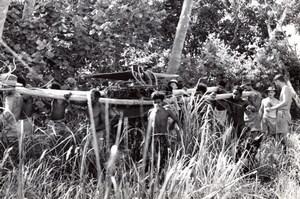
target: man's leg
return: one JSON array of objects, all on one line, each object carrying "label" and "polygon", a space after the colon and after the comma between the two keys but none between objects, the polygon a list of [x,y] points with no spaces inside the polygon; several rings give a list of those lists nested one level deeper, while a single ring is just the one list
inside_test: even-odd
[{"label": "man's leg", "polygon": [[287,146],[286,145],[287,135],[290,131],[290,128],[289,115],[283,114],[279,114],[276,121],[276,139],[283,147],[284,153],[286,153]]}]

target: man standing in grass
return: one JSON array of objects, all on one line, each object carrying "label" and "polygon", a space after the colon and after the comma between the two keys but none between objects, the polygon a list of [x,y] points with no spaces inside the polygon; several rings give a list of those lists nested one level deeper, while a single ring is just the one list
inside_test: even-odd
[{"label": "man standing in grass", "polygon": [[245,112],[244,117],[245,122],[251,133],[251,137],[252,135],[254,137],[259,136],[261,129],[261,123],[260,118],[258,113],[261,105],[262,97],[261,93],[257,91],[252,87],[251,82],[250,80],[244,80],[243,83],[243,87],[244,91],[248,91],[252,93],[251,95],[247,97],[247,99],[250,103],[250,106],[248,106]]},{"label": "man standing in grass", "polygon": [[229,115],[229,119],[232,120],[234,129],[234,138],[239,138],[244,135],[243,134],[245,126],[244,114],[247,109],[250,111],[251,107],[249,101],[242,98],[243,89],[239,86],[235,86],[232,92],[232,97],[227,100],[229,107],[228,113]]},{"label": "man standing in grass", "polygon": [[290,131],[291,117],[290,110],[292,102],[293,94],[291,89],[286,83],[283,75],[279,74],[274,77],[274,81],[275,85],[281,88],[280,98],[280,102],[276,105],[265,109],[267,110],[265,111],[270,112],[275,110],[277,111],[276,120],[276,138],[280,141],[284,148],[285,151],[286,149],[286,139],[287,133],[291,132]]},{"label": "man standing in grass", "polygon": [[261,119],[261,125],[262,133],[268,133],[269,136],[275,136],[276,130],[276,112],[275,110],[271,111],[266,111],[266,109],[274,106],[278,104],[279,104],[279,100],[277,100],[274,96],[276,92],[274,91],[276,91],[275,87],[269,87],[267,90],[268,97],[263,99],[261,105],[259,112],[259,115]]},{"label": "man standing in grass", "polygon": [[181,124],[177,116],[174,115],[172,111],[168,109],[163,106],[165,97],[165,93],[158,91],[156,91],[152,93],[151,98],[154,102],[154,107],[150,110],[149,115],[149,122],[153,121],[152,127],[154,131],[154,140],[155,148],[157,155],[160,151],[161,159],[161,167],[163,167],[166,163],[168,155],[168,149],[169,145],[168,136],[168,118],[172,118],[177,124],[181,129]]},{"label": "man standing in grass", "polygon": [[[52,99],[51,104],[51,109],[49,114],[48,129],[50,130],[49,133],[54,133],[58,132],[62,133],[66,131],[66,130],[70,131],[66,124],[66,110],[69,105],[69,101],[68,101],[71,95],[71,93],[69,94],[67,94],[63,97],[66,99]],[[59,83],[55,82],[53,82],[50,86],[49,88],[55,90],[61,90],[61,86]]]},{"label": "man standing in grass", "polygon": [[[0,116],[0,120],[3,130],[2,128],[2,133],[1,137],[5,139],[9,142],[14,140],[17,139],[20,132],[20,129],[18,125],[18,121],[20,118],[22,110],[23,102],[22,96],[19,93],[12,89],[4,92],[4,108],[3,112]],[[15,75],[9,74],[3,74],[4,78],[7,82],[13,82],[17,83],[17,78]]]}]

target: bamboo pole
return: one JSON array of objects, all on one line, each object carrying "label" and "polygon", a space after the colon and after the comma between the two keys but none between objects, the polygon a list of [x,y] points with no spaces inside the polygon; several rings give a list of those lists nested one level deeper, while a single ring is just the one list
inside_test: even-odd
[{"label": "bamboo pole", "polygon": [[142,178],[145,178],[145,172],[147,161],[148,155],[148,150],[150,142],[152,132],[155,124],[154,123],[156,114],[156,110],[152,110],[148,118],[148,122],[147,126],[145,139],[144,142],[142,162]]},{"label": "bamboo pole", "polygon": [[109,104],[107,101],[105,104],[105,121],[106,137],[106,147],[109,148],[110,146],[110,131],[109,116]]},{"label": "bamboo pole", "polygon": [[95,155],[96,159],[96,163],[98,176],[98,181],[100,181],[102,176],[101,173],[102,171],[100,162],[100,158],[98,145],[96,131],[94,117],[92,103],[91,97],[92,93],[90,92],[88,92],[86,97],[88,102],[88,112],[89,110],[90,123],[92,132],[93,142],[92,140]]},{"label": "bamboo pole", "polygon": [[[196,92],[196,88],[192,88],[188,89],[174,89],[172,92],[173,95],[178,95],[191,94]],[[218,91],[218,87],[207,87],[207,92],[216,92]]]},{"label": "bamboo pole", "polygon": [[65,99],[64,95],[72,93],[69,100],[72,101],[80,101],[87,102],[87,93],[88,95],[89,91],[81,91],[61,90],[47,89],[33,88],[15,87],[16,91],[24,95],[29,95],[38,97],[42,97],[56,99]]},{"label": "bamboo pole", "polygon": [[119,118],[117,131],[117,135],[116,139],[115,144],[116,145],[118,146],[119,144],[121,133],[123,119],[124,113],[123,111],[120,111],[120,117]]},{"label": "bamboo pole", "polygon": [[[69,100],[72,101],[79,101],[86,102],[87,100],[86,96],[89,91],[83,91],[63,90],[45,89],[37,88],[33,88],[15,87],[15,90],[21,94],[26,95],[49,98],[58,99],[65,99],[64,95],[72,93]],[[147,101],[149,100],[128,99],[120,99],[104,98],[100,98],[99,101],[101,103],[105,103],[119,105],[152,105],[153,101],[151,100]]]},{"label": "bamboo pole", "polygon": [[24,180],[23,176],[24,160],[23,144],[24,140],[24,120],[21,120],[20,122],[20,126],[19,143],[19,163],[18,180],[18,195],[20,199],[23,199],[24,197]]},{"label": "bamboo pole", "polygon": [[124,144],[126,149],[130,148],[129,147],[129,142],[128,144],[129,137],[128,139],[129,135],[127,130],[128,130],[128,117],[125,117],[124,119],[124,123],[123,127],[124,125],[124,130],[126,130],[127,132],[124,133]]},{"label": "bamboo pole", "polygon": [[[87,93],[90,91],[81,91],[65,90],[43,89],[37,88],[33,88],[15,87],[15,90],[21,94],[26,95],[49,98],[58,99],[65,99],[64,95],[71,93],[73,95],[71,95],[69,100],[72,101],[81,101],[86,102],[87,100]],[[152,105],[154,101],[150,100],[126,99],[101,98],[100,98],[99,101],[101,103],[105,103],[119,105]],[[224,94],[218,94],[216,95],[216,99],[227,99],[231,97],[232,95],[231,93],[228,93]],[[251,91],[244,91],[243,93],[243,97],[247,97],[254,93]],[[209,96],[205,96],[205,98],[209,98]]]},{"label": "bamboo pole", "polygon": [[130,99],[121,99],[105,98],[100,98],[99,101],[101,103],[106,103],[118,105],[153,105],[153,101],[151,100],[146,100]]}]

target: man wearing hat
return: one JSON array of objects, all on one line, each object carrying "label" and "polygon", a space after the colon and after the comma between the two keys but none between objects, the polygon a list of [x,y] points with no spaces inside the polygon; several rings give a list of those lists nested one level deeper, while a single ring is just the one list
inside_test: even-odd
[{"label": "man wearing hat", "polygon": [[[20,118],[21,113],[23,104],[23,100],[21,95],[13,89],[11,90],[4,91],[4,95],[3,99],[4,103],[4,110],[2,114],[0,116],[0,122],[3,127],[2,133],[2,137],[8,139],[6,140],[11,141],[17,138],[20,132],[20,129],[18,125],[18,121]],[[5,74],[1,74],[1,83],[6,86],[10,86],[17,85],[17,76],[7,73]]]},{"label": "man wearing hat", "polygon": [[277,100],[274,96],[276,92],[276,88],[272,86],[267,89],[267,93],[268,97],[263,99],[261,105],[259,112],[259,113],[261,120],[261,128],[263,133],[268,133],[268,135],[270,135],[275,136],[276,130],[276,112],[275,110],[271,111],[266,111],[267,108],[270,108],[278,104],[279,104],[279,100]]},{"label": "man wearing hat", "polygon": [[173,89],[178,89],[178,81],[175,79],[171,79],[168,83],[168,87],[170,91],[175,90]]}]

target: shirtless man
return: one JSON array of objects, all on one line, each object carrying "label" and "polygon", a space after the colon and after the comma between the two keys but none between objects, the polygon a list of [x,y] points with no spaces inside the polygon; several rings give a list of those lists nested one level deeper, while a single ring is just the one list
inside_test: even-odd
[{"label": "shirtless man", "polygon": [[[8,139],[8,141],[18,138],[18,133],[19,135],[20,130],[18,127],[17,123],[20,118],[23,104],[23,100],[21,95],[17,92],[13,90],[9,91],[5,91],[4,94],[4,110],[2,114],[0,116],[0,121],[3,126],[2,136],[7,139]],[[8,75],[7,79],[13,81],[17,82],[17,78],[15,75],[9,74]]]},{"label": "shirtless man", "polygon": [[[92,89],[91,92],[91,99],[93,112],[93,116],[95,124],[96,132],[101,131],[105,129],[105,109],[104,105],[99,102],[99,97],[100,99],[101,95],[100,91],[96,89]],[[70,103],[81,106],[88,106],[87,102],[77,102],[75,101]],[[87,115],[89,115],[88,112],[87,110]]]},{"label": "shirtless man", "polygon": [[[66,125],[66,109],[69,105],[69,101],[68,100],[71,94],[64,95],[65,99],[52,99],[51,103],[51,107],[49,117],[50,120],[48,124],[48,128],[52,129],[48,132],[61,133],[65,133],[68,128]],[[56,90],[60,90],[61,88],[60,84],[53,82],[49,88],[52,89]]]},{"label": "shirtless man", "polygon": [[[21,95],[23,100],[23,104],[21,113],[20,118],[20,120],[23,120],[24,128],[25,133],[32,133],[33,131],[33,122],[32,117],[34,108],[33,107],[33,97],[29,95]],[[23,85],[23,87],[26,87],[27,85],[26,80],[22,77],[18,77],[17,80],[17,82]]]},{"label": "shirtless man", "polygon": [[257,91],[252,87],[251,82],[250,80],[244,80],[243,83],[243,89],[246,91],[252,91],[250,92],[254,93],[247,97],[247,99],[250,103],[250,105],[246,110],[244,115],[244,119],[246,124],[249,128],[251,132],[252,136],[256,136],[260,134],[258,133],[261,132],[261,124],[259,114],[259,109],[261,105],[262,97],[261,93]]},{"label": "shirtless man", "polygon": [[280,98],[280,102],[276,105],[265,109],[269,112],[275,110],[277,111],[276,120],[276,136],[279,141],[280,139],[280,141],[284,148],[284,152],[286,149],[286,137],[287,135],[290,131],[291,117],[290,110],[292,102],[293,95],[292,91],[288,86],[283,76],[279,74],[274,77],[274,81],[275,85],[281,88]]},{"label": "shirtless man", "polygon": [[275,136],[276,130],[276,112],[275,110],[271,111],[266,111],[267,108],[272,107],[278,104],[279,104],[279,100],[277,100],[274,96],[276,92],[274,91],[276,91],[275,87],[269,87],[267,90],[268,97],[263,99],[261,105],[259,112],[259,115],[261,119],[261,125],[262,133],[268,133],[269,136]]},{"label": "shirtless man", "polygon": [[150,115],[149,116],[155,112],[154,130],[155,134],[167,133],[168,125],[167,127],[168,122],[168,118],[172,118],[178,125],[180,128],[181,126],[181,124],[179,120],[170,110],[165,108],[163,105],[163,104],[165,97],[164,93],[160,92],[153,92],[151,96],[151,97],[154,102],[154,109],[153,107],[150,111]]},{"label": "shirtless man", "polygon": [[[53,99],[51,102],[51,109],[49,117],[50,115],[50,120],[54,122],[64,122],[65,120],[65,111],[69,104],[70,103],[66,100],[68,99]],[[53,89],[60,90],[61,88],[59,84],[57,83],[53,83],[50,88]],[[67,96],[66,98],[68,98]]]},{"label": "shirtless man", "polygon": [[105,129],[105,109],[104,105],[99,102],[99,97],[100,99],[101,95],[99,91],[95,89],[93,89],[91,95],[92,104],[93,112],[93,116],[94,118],[96,131],[100,131],[104,129]]},{"label": "shirtless man", "polygon": [[148,121],[154,120],[152,128],[154,129],[154,136],[156,151],[156,153],[158,153],[160,148],[161,160],[161,169],[165,165],[167,160],[168,154],[168,146],[169,148],[168,139],[168,118],[172,118],[177,124],[181,129],[181,124],[179,120],[173,113],[171,110],[167,109],[163,106],[165,95],[163,92],[157,91],[152,93],[151,97],[154,102],[154,108],[152,108],[149,112],[149,119]]}]

